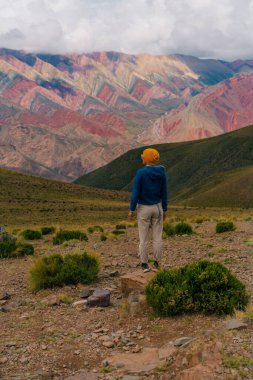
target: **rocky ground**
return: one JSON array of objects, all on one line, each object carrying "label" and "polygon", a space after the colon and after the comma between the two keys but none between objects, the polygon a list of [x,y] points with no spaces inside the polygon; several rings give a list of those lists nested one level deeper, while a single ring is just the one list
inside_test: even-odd
[{"label": "rocky ground", "polygon": [[[0,379],[8,380],[39,379],[64,379],[79,380],[108,379],[141,380],[146,379],[159,380],[176,379],[180,380],[231,379],[253,379],[253,327],[247,315],[238,313],[234,317],[243,322],[238,328],[231,329],[227,322],[233,317],[221,317],[198,315],[189,315],[171,318],[157,318],[144,302],[143,298],[133,295],[127,299],[122,296],[120,276],[136,271],[139,262],[137,254],[138,236],[137,228],[133,227],[127,229],[124,235],[101,242],[98,233],[91,234],[87,243],[74,241],[58,246],[52,246],[52,236],[48,236],[42,240],[34,243],[36,256],[59,252],[97,252],[101,257],[102,264],[98,282],[90,286],[70,286],[59,289],[42,291],[35,294],[29,290],[29,269],[34,258],[8,259],[0,261],[0,317],[1,324],[0,335]],[[181,265],[200,259],[223,262],[246,285],[249,292],[253,296],[253,247],[244,243],[253,238],[253,221],[236,221],[237,227],[236,231],[220,234],[215,234],[215,223],[208,221],[193,226],[196,233],[191,236],[183,236],[171,237],[164,240],[163,266],[167,268]],[[89,308],[83,303],[72,304],[83,299],[79,296],[85,290],[93,290],[98,288],[111,290],[111,305],[106,308],[99,307]],[[193,338],[188,340],[180,339],[185,337]]]}]

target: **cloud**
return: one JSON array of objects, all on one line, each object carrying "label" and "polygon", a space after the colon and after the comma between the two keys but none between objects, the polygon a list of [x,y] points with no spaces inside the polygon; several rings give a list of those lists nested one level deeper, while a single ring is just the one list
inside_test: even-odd
[{"label": "cloud", "polygon": [[176,53],[189,54],[201,57],[210,57],[231,60],[239,58],[253,58],[253,0],[185,0],[53,0],[0,0],[0,46],[16,49],[23,49],[35,52],[65,53],[70,52],[117,51],[135,54],[139,53],[170,54]]}]

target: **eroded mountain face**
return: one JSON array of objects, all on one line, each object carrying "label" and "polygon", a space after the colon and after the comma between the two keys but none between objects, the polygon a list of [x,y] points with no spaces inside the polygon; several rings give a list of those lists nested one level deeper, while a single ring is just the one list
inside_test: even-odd
[{"label": "eroded mountain face", "polygon": [[81,175],[107,163],[132,148],[148,143],[182,141],[202,138],[216,135],[245,126],[253,122],[252,102],[253,98],[253,61],[238,61],[231,63],[215,60],[201,60],[193,57],[177,56],[128,55],[114,52],[64,55],[31,54],[21,51],[0,49],[0,166],[48,177],[71,181]]}]

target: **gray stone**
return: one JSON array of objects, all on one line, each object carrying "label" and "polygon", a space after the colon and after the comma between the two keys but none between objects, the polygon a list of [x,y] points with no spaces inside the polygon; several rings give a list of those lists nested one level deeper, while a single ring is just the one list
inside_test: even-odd
[{"label": "gray stone", "polygon": [[244,322],[240,320],[234,319],[232,319],[226,322],[226,327],[228,330],[239,329],[246,328],[247,326],[248,325]]},{"label": "gray stone", "polygon": [[102,366],[105,367],[109,367],[109,363],[108,360],[105,360],[102,362]]},{"label": "gray stone", "polygon": [[11,296],[8,292],[4,292],[4,293],[0,295],[0,300],[7,300],[11,298]]},{"label": "gray stone", "polygon": [[88,298],[91,294],[93,292],[89,289],[83,288],[85,289],[81,289],[80,294],[80,298],[86,298],[84,299]]},{"label": "gray stone", "polygon": [[197,338],[189,337],[183,337],[176,339],[174,342],[174,346],[178,347],[182,346],[186,347],[185,346],[189,344]]},{"label": "gray stone", "polygon": [[97,306],[102,307],[106,307],[110,305],[110,291],[108,290],[95,290],[94,292],[88,299],[87,305],[91,307]]},{"label": "gray stone", "polygon": [[110,278],[111,277],[118,277],[120,273],[118,272],[120,271],[115,270],[109,273]]},{"label": "gray stone", "polygon": [[48,372],[41,369],[42,370],[39,370],[33,373],[33,375],[34,375],[36,379],[45,380],[51,380],[53,379],[53,375],[52,372]]}]

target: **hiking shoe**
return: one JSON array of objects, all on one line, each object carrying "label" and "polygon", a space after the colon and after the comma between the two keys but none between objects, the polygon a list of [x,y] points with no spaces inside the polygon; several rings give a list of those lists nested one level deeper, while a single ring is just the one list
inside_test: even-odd
[{"label": "hiking shoe", "polygon": [[153,263],[153,265],[155,269],[159,269],[160,267],[158,261],[155,260]]},{"label": "hiking shoe", "polygon": [[150,269],[147,263],[143,263],[142,262],[141,267],[144,273],[146,273],[150,271]]}]

